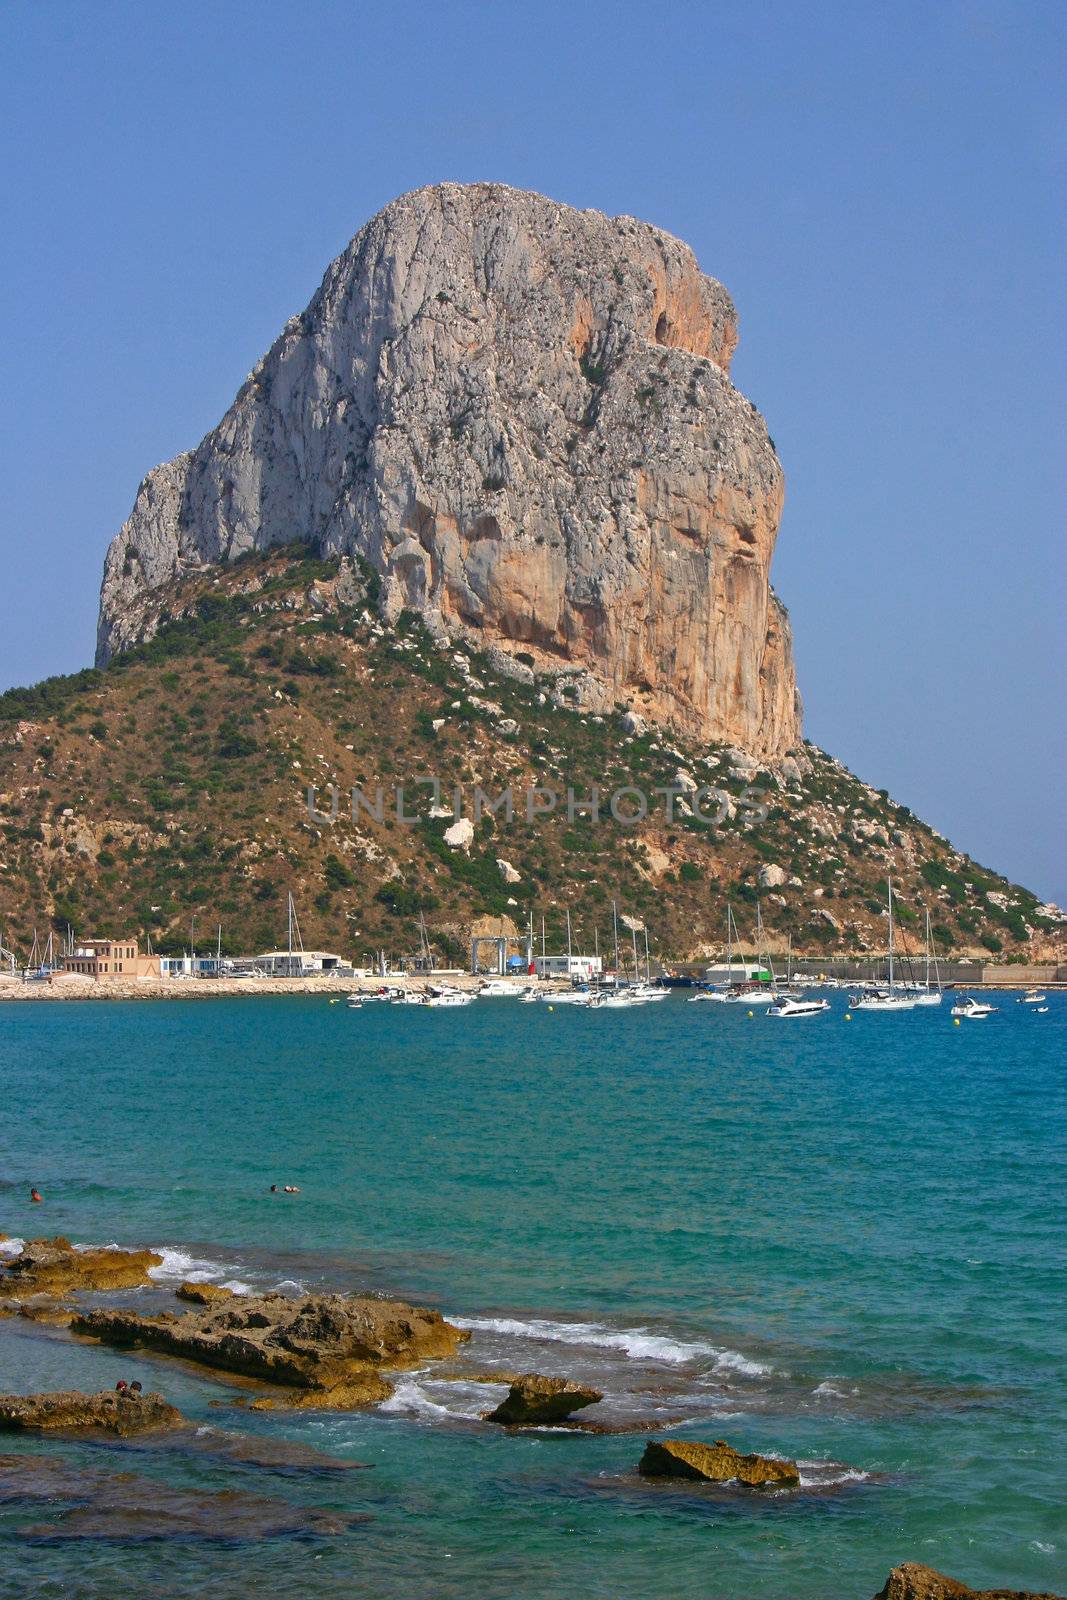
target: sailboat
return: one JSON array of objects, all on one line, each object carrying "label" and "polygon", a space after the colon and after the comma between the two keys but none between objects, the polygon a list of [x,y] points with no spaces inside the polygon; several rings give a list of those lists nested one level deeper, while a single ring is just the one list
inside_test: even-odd
[{"label": "sailboat", "polygon": [[850,997],[849,1003],[852,1010],[897,1011],[914,1009],[916,1002],[915,995],[894,984],[894,933],[892,877],[887,880],[888,896],[888,986],[865,986],[858,995]]},{"label": "sailboat", "polygon": [[726,951],[726,966],[727,982],[723,984],[713,984],[700,989],[696,995],[690,996],[687,1003],[706,1002],[724,1003],[730,998],[736,986],[733,977],[733,947],[736,930],[731,906],[728,902],[727,907]]},{"label": "sailboat", "polygon": [[925,982],[921,987],[916,986],[914,997],[916,1006],[936,1006],[942,1003],[943,994],[937,960],[934,954],[933,961],[936,983],[936,987],[931,987],[931,934],[929,909],[925,908],[925,937],[926,941],[925,960]]},{"label": "sailboat", "polygon": [[735,985],[724,998],[727,1003],[751,1005],[772,1005],[780,998],[769,954],[764,963],[764,933],[760,905],[757,899],[756,908],[756,952],[757,966],[760,973],[769,972],[769,981],[764,981],[759,977]]}]

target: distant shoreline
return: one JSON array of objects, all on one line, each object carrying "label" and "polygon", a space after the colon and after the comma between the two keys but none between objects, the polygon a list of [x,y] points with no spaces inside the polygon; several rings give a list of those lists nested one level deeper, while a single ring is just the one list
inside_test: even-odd
[{"label": "distant shoreline", "polygon": [[[408,976],[390,975],[386,978],[347,978],[331,977],[226,979],[222,978],[156,979],[90,979],[59,978],[54,981],[25,981],[0,975],[0,1001],[24,1002],[200,1000],[246,996],[316,995],[340,1000],[351,993],[374,993],[384,985],[416,990],[430,982],[441,981],[465,990],[477,989],[487,980],[484,975],[456,974],[420,974]],[[984,978],[944,984],[946,992],[987,990],[1008,992],[1038,986],[1054,991],[1067,990],[1067,983],[1055,977],[1021,978],[1005,973],[1004,977]],[[565,991],[569,986],[563,981],[530,979],[549,990]],[[865,980],[855,979],[857,988]]]}]

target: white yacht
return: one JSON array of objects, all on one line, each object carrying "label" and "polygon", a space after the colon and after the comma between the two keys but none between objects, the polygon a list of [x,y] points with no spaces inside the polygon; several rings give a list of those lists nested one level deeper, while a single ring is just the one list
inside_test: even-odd
[{"label": "white yacht", "polygon": [[523,981],[501,977],[492,977],[481,985],[477,991],[479,997],[487,998],[508,997],[518,997],[523,995],[527,987]]},{"label": "white yacht", "polygon": [[1016,1003],[1036,1006],[1042,1004],[1047,998],[1046,994],[1033,989],[1029,989],[1023,996],[1017,998]]},{"label": "white yacht", "polygon": [[829,1001],[825,999],[815,999],[789,995],[780,997],[768,1010],[767,1016],[792,1018],[813,1016],[827,1012],[831,1009]]},{"label": "white yacht", "polygon": [[968,996],[965,1000],[951,1007],[951,1016],[959,1018],[980,1019],[985,1018],[997,1012],[999,1008],[987,1002],[980,1002],[972,996]]}]

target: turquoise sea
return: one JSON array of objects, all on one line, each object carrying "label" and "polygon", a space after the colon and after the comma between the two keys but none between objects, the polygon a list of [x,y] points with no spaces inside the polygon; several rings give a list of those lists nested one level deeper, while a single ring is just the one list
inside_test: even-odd
[{"label": "turquoise sea", "polygon": [[[237,1393],[176,1364],[75,1343],[64,1331],[0,1320],[0,1390],[112,1386],[120,1375],[160,1389],[203,1428],[302,1441],[374,1468],[337,1477],[279,1472],[178,1448],[4,1441],[0,1451],[68,1460],[82,1481],[117,1472],[134,1500],[144,1479],[368,1514],[369,1520],[336,1535],[229,1542],[64,1537],[61,1505],[0,1503],[0,1595],[39,1596],[390,1597],[405,1600],[638,1600],[867,1600],[899,1561],[919,1560],[976,1584],[1051,1590],[1067,1584],[1067,1533],[1061,1520],[1067,1376],[1062,1268],[1067,997],[1053,996],[1044,1017],[1004,996],[993,1019],[953,1027],[947,1008],[845,1019],[841,995],[827,1017],[787,1023],[673,997],[655,1007],[598,1013],[489,999],[451,1012],[371,1005],[356,1013],[317,997],[0,1005],[0,1231],[164,1247],[159,1290],[134,1297],[164,1304],[182,1276],[253,1285],[387,1290],[433,1304],[472,1327],[471,1365],[591,1377],[604,1392],[606,1420],[643,1424],[636,1434],[506,1433],[478,1419],[503,1391],[418,1373],[399,1376],[394,1399],[364,1414],[255,1414],[217,1402]],[[803,1489],[772,1497],[642,1482],[633,1472],[646,1438],[666,1432],[787,1454],[802,1462]],[[271,1182],[299,1184],[299,1196],[271,1196]]]}]

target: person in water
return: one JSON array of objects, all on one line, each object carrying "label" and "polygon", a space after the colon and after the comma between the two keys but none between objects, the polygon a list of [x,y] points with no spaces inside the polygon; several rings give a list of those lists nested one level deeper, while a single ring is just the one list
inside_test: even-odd
[{"label": "person in water", "polygon": [[127,1391],[128,1387],[127,1381],[124,1379],[120,1379],[116,1384],[115,1389],[117,1393],[123,1393]]},{"label": "person in water", "polygon": [[38,1203],[42,1202],[42,1196],[35,1185],[30,1189],[30,1201],[34,1203]]},{"label": "person in water", "polygon": [[279,1192],[279,1186],[276,1184],[272,1184],[270,1187],[270,1192],[275,1193]]},{"label": "person in water", "polygon": [[284,1188],[284,1192],[288,1194],[295,1194],[300,1192],[299,1187],[294,1185],[286,1185]]}]

